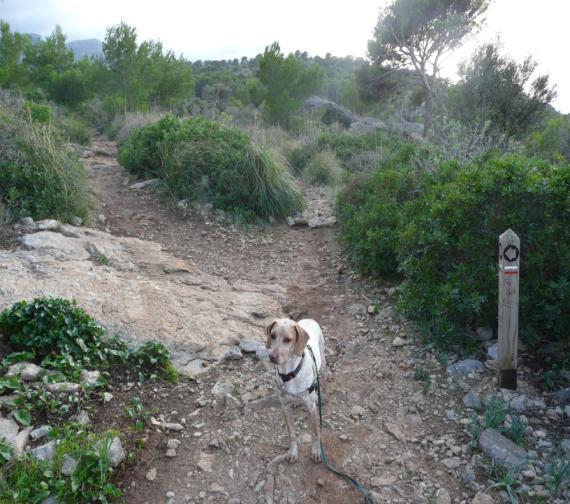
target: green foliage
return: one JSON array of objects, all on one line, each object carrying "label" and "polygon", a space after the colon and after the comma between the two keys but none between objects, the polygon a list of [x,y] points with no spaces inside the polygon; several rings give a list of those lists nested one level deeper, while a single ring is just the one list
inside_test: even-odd
[{"label": "green foliage", "polygon": [[134,131],[119,149],[119,160],[124,167],[137,174],[150,174],[161,178],[169,192],[178,200],[185,199],[201,201],[211,201],[216,208],[244,214],[249,217],[285,217],[302,207],[302,199],[300,190],[289,173],[285,164],[276,154],[254,145],[246,134],[236,129],[223,127],[220,123],[197,117],[183,121],[167,115],[157,123]]},{"label": "green foliage", "polygon": [[507,433],[511,440],[517,444],[523,446],[527,427],[527,422],[524,421],[521,416],[517,415],[513,415],[509,428]]},{"label": "green foliage", "polygon": [[448,51],[458,47],[467,34],[478,29],[482,15],[489,5],[489,0],[471,0],[465,1],[443,0],[394,0],[382,10],[374,32],[374,38],[368,42],[368,52],[373,62],[379,65],[388,65],[394,67],[406,66],[414,69],[421,81],[426,100],[426,106],[424,112],[424,137],[430,129],[437,75],[438,75],[441,56]]},{"label": "green foliage", "polygon": [[130,403],[125,409],[126,415],[134,421],[135,425],[134,427],[136,432],[141,432],[144,428],[145,425],[148,418],[151,414],[149,410],[146,409],[142,403],[139,398],[133,398]]},{"label": "green foliage", "polygon": [[154,379],[159,376],[174,381],[179,377],[170,362],[170,353],[161,342],[150,341],[144,343],[132,350],[128,354],[127,361],[130,369],[138,372],[140,382],[144,382],[147,378]]},{"label": "green foliage", "polygon": [[36,219],[54,218],[65,222],[76,216],[88,221],[91,204],[91,198],[87,185],[87,175],[83,164],[76,155],[59,142],[52,127],[24,117],[41,115],[43,121],[45,108],[35,107],[18,111],[4,105],[0,99],[0,134],[4,140],[0,152],[0,197],[7,205],[9,218],[15,219],[21,216],[31,216]]},{"label": "green foliage", "polygon": [[33,121],[42,124],[46,125],[52,122],[53,116],[52,108],[48,105],[32,102],[34,101],[25,101],[25,107],[23,113],[27,114],[31,119]]},{"label": "green foliage", "polygon": [[75,143],[81,145],[90,145],[92,138],[91,130],[81,121],[70,115],[63,118],[58,124],[58,128],[59,132],[65,141]]},{"label": "green foliage", "polygon": [[564,492],[570,490],[570,456],[560,450],[560,453],[554,455],[546,465],[547,486],[554,496],[564,497]]},{"label": "green foliage", "polygon": [[340,182],[342,174],[342,169],[339,161],[332,150],[327,149],[316,153],[308,163],[303,172],[303,177],[309,184],[316,185],[322,185],[337,186]]},{"label": "green foliage", "polygon": [[489,489],[503,490],[507,494],[511,504],[518,504],[519,502],[516,492],[517,487],[521,484],[519,479],[517,470],[509,467],[504,464],[492,461],[486,464],[483,464],[483,467],[493,482]]},{"label": "green foliage", "polygon": [[41,356],[46,356],[56,354],[70,354],[77,359],[98,355],[101,361],[103,356],[101,352],[103,329],[101,325],[74,302],[69,300],[53,298],[38,298],[30,302],[22,301],[15,304],[0,315],[0,331],[7,335],[10,343],[15,349],[32,351]]},{"label": "green foliage", "polygon": [[543,114],[555,94],[547,75],[541,75],[533,79],[537,64],[529,57],[521,64],[501,53],[499,47],[493,44],[485,44],[477,50],[473,56],[460,67],[461,80],[456,87],[450,90],[449,101],[452,115],[465,124],[481,128],[485,126],[494,134],[503,134],[508,138],[512,137],[520,138],[528,134]]},{"label": "green foliage", "polygon": [[370,175],[357,177],[344,189],[339,198],[339,212],[342,238],[361,270],[374,275],[394,275],[397,271],[403,276],[402,307],[434,341],[444,347],[464,344],[476,326],[496,325],[497,287],[496,242],[500,234],[511,226],[521,237],[522,259],[520,306],[522,336],[531,344],[546,339],[567,343],[567,332],[570,322],[566,307],[570,299],[570,278],[568,249],[565,245],[570,240],[568,204],[570,169],[568,165],[553,165],[516,156],[483,159],[479,164],[459,165],[451,163],[430,174],[412,167],[397,169],[380,169]]},{"label": "green foliage", "polygon": [[[40,504],[51,496],[59,502],[83,504],[100,502],[107,503],[121,495],[121,491],[110,481],[113,473],[109,460],[109,448],[116,433],[109,431],[102,434],[94,434],[68,427],[61,432],[52,432],[52,436],[58,436],[59,443],[57,447],[54,465],[51,469],[47,463],[28,456],[20,458],[4,469],[0,469],[0,502],[19,504]],[[72,475],[65,475],[61,472],[64,456],[72,456],[78,463]]]},{"label": "green foliage", "polygon": [[485,404],[485,410],[483,420],[484,428],[500,429],[508,414],[509,410],[508,403],[493,395]]},{"label": "green foliage", "polygon": [[293,169],[298,173],[302,172],[318,149],[315,142],[308,141],[294,144],[289,144],[284,147],[284,153],[287,160]]},{"label": "green foliage", "polygon": [[303,99],[317,91],[321,87],[323,71],[321,67],[316,65],[307,65],[300,59],[291,54],[285,58],[278,43],[274,42],[271,46],[266,47],[262,58],[259,63],[259,79],[265,88],[264,108],[269,122],[287,127],[292,115],[299,110]]},{"label": "green foliage", "polygon": [[526,146],[527,153],[553,162],[570,162],[570,117],[566,116],[559,117],[550,119],[543,131],[533,133],[527,141]]},{"label": "green foliage", "polygon": [[474,327],[496,324],[497,288],[497,268],[496,243],[499,235],[511,226],[522,239],[522,259],[520,303],[521,335],[531,344],[543,339],[566,341],[570,318],[565,307],[570,299],[570,271],[568,265],[570,258],[566,244],[570,238],[568,195],[570,180],[570,166],[555,166],[519,157],[510,156],[489,160],[480,165],[452,166],[433,177],[433,185],[421,199],[407,209],[407,225],[403,227],[400,269],[404,276],[403,305],[410,315],[423,324],[436,339],[441,338],[448,343],[460,343]]},{"label": "green foliage", "polygon": [[11,88],[24,89],[28,84],[28,77],[26,69],[21,63],[24,57],[24,53],[31,44],[30,37],[16,33],[11,33],[9,24],[4,21],[0,20],[0,88]]},{"label": "green foliage", "polygon": [[60,73],[54,73],[51,77],[51,81],[49,85],[49,95],[55,102],[73,107],[77,106],[88,99],[91,95],[91,90],[86,73],[79,68],[71,68]]}]

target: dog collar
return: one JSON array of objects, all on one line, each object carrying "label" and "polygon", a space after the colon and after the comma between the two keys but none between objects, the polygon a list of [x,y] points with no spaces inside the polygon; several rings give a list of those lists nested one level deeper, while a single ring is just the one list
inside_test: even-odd
[{"label": "dog collar", "polygon": [[292,371],[288,373],[282,374],[283,373],[278,373],[279,376],[283,382],[284,383],[285,383],[293,379],[297,376],[301,369],[304,361],[304,357],[305,355],[304,352],[299,363],[297,367]]}]

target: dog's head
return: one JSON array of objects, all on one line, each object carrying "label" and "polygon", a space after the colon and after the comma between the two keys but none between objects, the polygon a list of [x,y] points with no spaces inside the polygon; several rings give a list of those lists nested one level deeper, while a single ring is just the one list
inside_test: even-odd
[{"label": "dog's head", "polygon": [[270,349],[269,358],[271,362],[278,365],[283,364],[294,356],[302,356],[309,339],[309,334],[297,323],[290,319],[275,319],[266,326],[266,348]]}]

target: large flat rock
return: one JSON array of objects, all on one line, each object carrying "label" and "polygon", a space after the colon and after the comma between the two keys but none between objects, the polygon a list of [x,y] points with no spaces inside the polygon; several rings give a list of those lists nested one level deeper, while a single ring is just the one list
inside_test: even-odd
[{"label": "large flat rock", "polygon": [[40,296],[52,296],[76,299],[80,305],[107,327],[111,334],[118,333],[139,342],[155,339],[165,343],[173,353],[174,364],[182,370],[195,358],[210,360],[221,358],[236,341],[243,338],[264,341],[263,329],[269,318],[280,315],[286,289],[275,285],[258,285],[245,282],[235,282],[231,284],[222,278],[203,273],[187,263],[164,252],[158,244],[133,238],[116,237],[103,232],[86,228],[72,228],[62,232],[45,231],[24,235],[22,241],[23,249],[12,251],[0,250],[0,311],[15,302]]}]

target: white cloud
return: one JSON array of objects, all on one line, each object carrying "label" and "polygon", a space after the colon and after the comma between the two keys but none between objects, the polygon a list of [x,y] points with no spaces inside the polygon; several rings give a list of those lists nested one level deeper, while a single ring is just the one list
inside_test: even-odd
[{"label": "white cloud", "polygon": [[[0,18],[6,19],[16,30],[48,35],[56,24],[60,24],[71,40],[82,38],[103,38],[107,27],[123,20],[136,27],[141,38],[161,39],[165,46],[192,59],[213,59],[252,56],[263,51],[265,45],[277,39],[285,51],[305,50],[312,54],[325,54],[365,56],[367,40],[371,37],[380,6],[386,0],[357,0],[350,2],[323,0],[199,0],[100,0],[96,1],[74,0],[4,0],[0,5]],[[555,105],[565,112],[570,112],[570,68],[565,63],[570,37],[566,32],[570,11],[570,2],[563,0],[496,0],[489,9],[487,27],[476,40],[488,40],[500,33],[505,47],[519,61],[529,54],[539,61],[541,70],[550,73],[552,79],[558,86],[558,96]],[[443,74],[453,78],[459,61],[470,54],[477,43],[471,42],[447,60]]]}]

